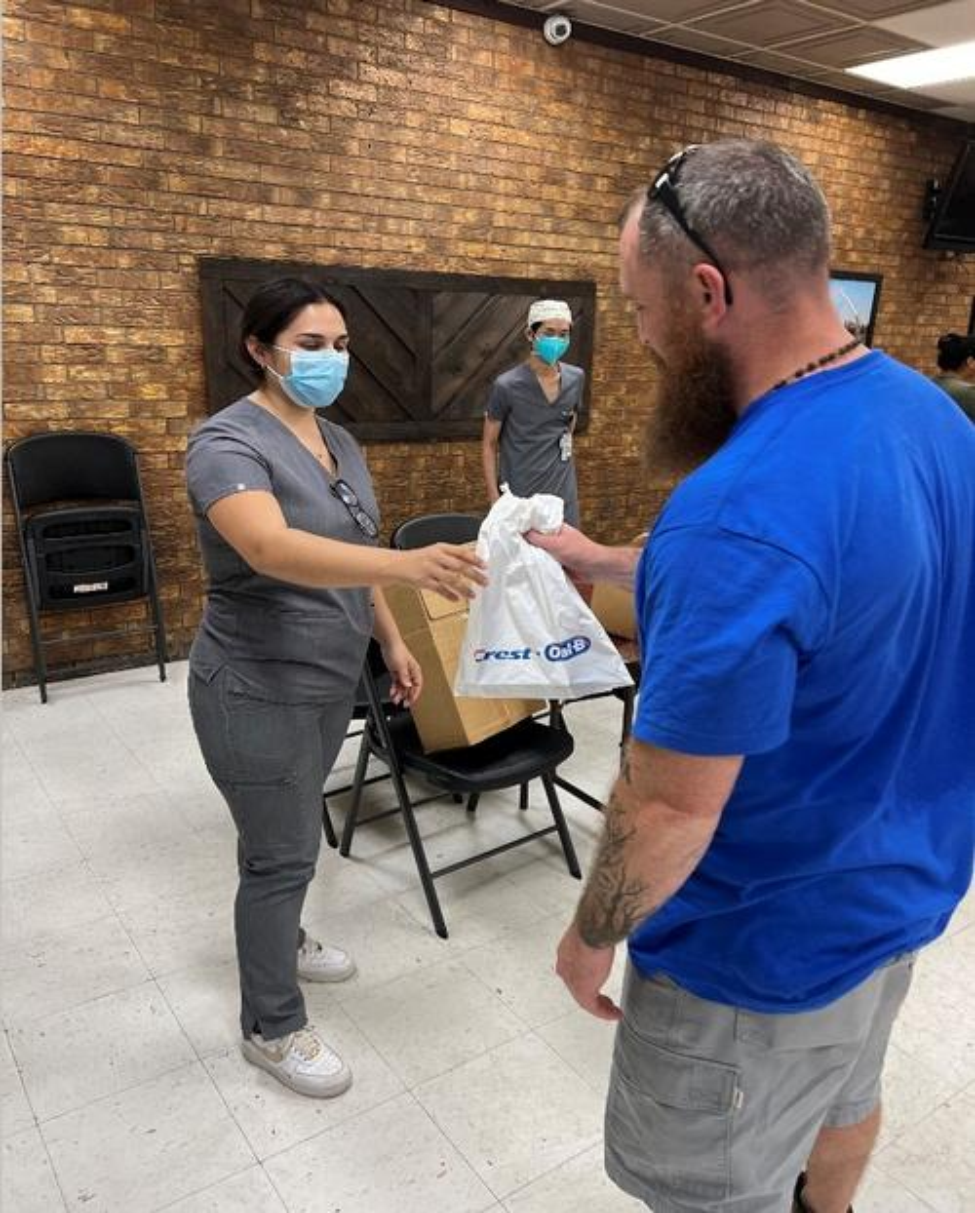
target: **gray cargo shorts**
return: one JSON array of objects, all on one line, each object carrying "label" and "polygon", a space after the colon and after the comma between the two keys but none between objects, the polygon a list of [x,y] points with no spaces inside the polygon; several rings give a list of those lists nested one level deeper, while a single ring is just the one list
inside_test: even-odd
[{"label": "gray cargo shorts", "polygon": [[623,994],[623,1020],[618,1027],[606,1113],[606,1169],[612,1180],[657,1213],[787,1213],[796,1176],[804,1167],[820,1127],[853,1125],[867,1118],[879,1104],[882,1069],[892,1026],[910,985],[914,954],[887,964],[845,996],[817,1011],[785,1015],[758,1014],[698,998],[664,976],[645,978],[629,964]]}]

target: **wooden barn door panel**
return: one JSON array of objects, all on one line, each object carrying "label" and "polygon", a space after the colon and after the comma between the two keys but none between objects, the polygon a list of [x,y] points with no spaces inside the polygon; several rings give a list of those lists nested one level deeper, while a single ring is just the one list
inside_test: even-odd
[{"label": "wooden barn door panel", "polygon": [[517,279],[203,257],[200,267],[209,412],[215,412],[253,389],[254,381],[237,347],[241,315],[251,293],[262,283],[284,275],[298,275],[322,283],[348,312],[351,358],[348,386],[327,414],[364,441],[398,441],[475,438],[479,435],[490,386],[496,375],[526,357],[525,322],[530,303],[541,296],[566,299],[576,318],[568,360],[587,371],[587,391],[579,424],[584,429],[588,416],[588,381],[592,354],[595,287],[591,282]]}]

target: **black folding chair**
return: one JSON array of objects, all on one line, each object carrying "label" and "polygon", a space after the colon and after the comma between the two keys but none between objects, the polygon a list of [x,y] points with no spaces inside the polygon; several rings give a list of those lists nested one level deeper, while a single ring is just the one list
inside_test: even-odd
[{"label": "black folding chair", "polygon": [[138,631],[152,632],[161,681],[166,679],[166,638],[157,585],[157,577],[135,448],[123,438],[108,433],[54,432],[29,436],[11,445],[5,455],[21,554],[35,668],[42,702],[47,702],[46,646],[79,641],[79,636],[46,638],[41,633],[41,612],[85,609],[142,599],[148,603],[150,621],[142,628],[125,627],[85,634],[84,640],[104,639]]},{"label": "black folding chair", "polygon": [[440,542],[462,544],[477,540],[483,516],[461,513],[438,513],[419,516],[402,523],[394,530],[390,541],[391,547],[401,550],[411,550]]},{"label": "black folding chair", "polygon": [[[362,782],[358,780],[344,827],[340,851],[348,857],[357,826],[401,812],[436,933],[443,938],[449,937],[434,882],[438,878],[531,841],[557,832],[571,876],[581,878],[580,867],[555,787],[555,770],[573,754],[574,741],[567,731],[530,719],[474,746],[425,755],[410,713],[382,701],[377,682],[377,653],[373,645],[362,677],[369,703],[364,735],[367,751],[361,754],[356,776],[365,771],[370,755],[387,765],[398,805],[359,821]],[[447,796],[468,796],[470,812],[484,793],[527,785],[537,778],[543,784],[553,824],[442,867],[430,869],[415,815],[416,808]],[[439,789],[435,794],[416,800],[410,796],[405,777],[409,772]]]},{"label": "black folding chair", "polygon": [[[616,646],[629,674],[633,681],[633,685],[585,696],[569,701],[550,701],[548,712],[549,723],[554,727],[569,729],[565,717],[565,709],[568,704],[612,696],[622,703],[622,716],[619,748],[624,747],[630,735],[640,680],[640,657],[637,643],[622,637],[609,636]],[[557,775],[555,781],[557,786],[591,807],[601,811],[604,803],[579,786]]]}]

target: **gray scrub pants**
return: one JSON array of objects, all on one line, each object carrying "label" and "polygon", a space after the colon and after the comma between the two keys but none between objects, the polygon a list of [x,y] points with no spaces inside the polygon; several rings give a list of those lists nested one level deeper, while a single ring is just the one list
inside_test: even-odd
[{"label": "gray scrub pants", "polygon": [[297,982],[297,951],[301,941],[300,917],[308,885],[314,875],[322,829],[322,799],[324,782],[344,741],[354,702],[354,686],[343,701],[308,704],[275,703],[255,696],[255,688],[226,665],[216,672],[190,671],[189,698],[192,719],[207,768],[226,801],[238,829],[239,886],[235,906],[235,924],[241,991],[241,1026],[245,1038],[257,1032],[265,1039],[277,1039],[304,1026],[307,1021],[303,997]]}]

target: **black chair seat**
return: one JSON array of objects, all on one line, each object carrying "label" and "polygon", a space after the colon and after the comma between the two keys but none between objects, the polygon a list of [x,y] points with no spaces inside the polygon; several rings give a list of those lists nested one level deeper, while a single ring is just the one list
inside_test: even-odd
[{"label": "black chair seat", "polygon": [[436,786],[442,786],[463,794],[477,794],[527,783],[543,773],[552,771],[572,755],[574,748],[573,737],[567,732],[529,719],[474,746],[437,752],[429,756],[425,754],[411,716],[405,713],[389,718],[388,724],[403,766],[421,775]]},{"label": "black chair seat", "polygon": [[[354,792],[344,825],[339,853],[348,857],[359,818],[360,803],[369,757],[374,756],[386,766],[396,795],[397,806],[374,813],[364,821],[376,821],[395,813],[401,813],[436,934],[447,939],[448,932],[434,884],[435,879],[557,833],[569,873],[578,880],[582,874],[555,787],[557,766],[572,754],[574,745],[569,732],[532,721],[523,722],[475,746],[424,754],[410,711],[397,708],[381,699],[376,677],[383,671],[376,644],[371,644],[363,672],[363,682],[370,704],[354,784]],[[536,779],[542,784],[551,815],[551,824],[539,829],[518,832],[507,841],[434,869],[429,865],[414,809],[449,794],[457,800],[467,797],[466,813],[475,813],[481,794],[519,786],[519,811],[529,810],[528,785]],[[404,776],[411,772],[433,785],[436,793],[414,802]]]}]

